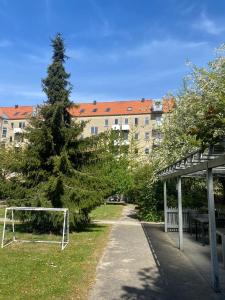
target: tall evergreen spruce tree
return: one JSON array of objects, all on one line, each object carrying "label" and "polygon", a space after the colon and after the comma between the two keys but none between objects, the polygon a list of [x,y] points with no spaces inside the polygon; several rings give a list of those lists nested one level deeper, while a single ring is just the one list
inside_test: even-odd
[{"label": "tall evergreen spruce tree", "polygon": [[[97,142],[94,138],[80,139],[79,137],[83,130],[85,124],[72,121],[69,111],[72,103],[69,99],[71,91],[71,85],[68,80],[70,75],[65,71],[64,64],[66,59],[64,43],[60,33],[52,41],[53,52],[52,63],[48,68],[47,77],[42,81],[43,85],[43,90],[47,96],[47,101],[39,109],[36,116],[31,117],[30,126],[27,131],[26,136],[29,142],[24,152],[21,167],[21,172],[23,175],[23,184],[28,190],[27,196],[22,205],[56,207],[68,207],[70,211],[70,227],[75,229],[88,222],[88,214],[95,206],[100,204],[107,193],[106,184],[102,178],[97,178],[93,172],[99,162]],[[47,214],[43,217],[31,214],[29,221],[33,227],[39,230],[53,228],[57,229],[61,224],[61,219]]]}]

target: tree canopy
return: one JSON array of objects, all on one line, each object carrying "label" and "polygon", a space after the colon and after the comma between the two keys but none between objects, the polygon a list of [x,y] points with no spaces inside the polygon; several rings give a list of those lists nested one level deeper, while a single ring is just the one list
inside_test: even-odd
[{"label": "tree canopy", "polygon": [[207,67],[200,67],[190,64],[191,68],[191,73],[185,78],[183,87],[177,96],[173,96],[176,100],[176,106],[172,113],[164,118],[164,123],[162,127],[163,137],[163,142],[160,148],[156,150],[156,155],[158,151],[160,157],[164,160],[164,164],[170,163],[181,157],[189,152],[198,148],[204,148],[219,141],[224,138],[225,132],[225,62],[224,51],[225,47],[223,45],[216,51],[216,58],[208,63]]},{"label": "tree canopy", "polygon": [[[48,66],[47,76],[43,81],[43,90],[46,94],[47,98],[44,104],[39,107],[36,115],[31,118],[30,125],[25,134],[26,138],[28,142],[20,157],[19,168],[21,179],[20,183],[25,190],[29,191],[23,199],[18,200],[20,204],[31,206],[66,207],[70,208],[70,218],[71,228],[76,228],[88,222],[88,214],[95,206],[100,204],[109,192],[104,176],[99,177],[95,176],[96,167],[103,159],[99,137],[81,138],[81,134],[85,124],[71,119],[69,112],[72,102],[70,101],[71,85],[68,80],[70,75],[65,70],[64,66],[66,58],[64,43],[61,35],[58,33],[52,41],[53,52],[52,59],[52,63]],[[46,218],[46,223],[32,216],[31,220],[34,227],[39,224],[46,228],[51,225],[57,228],[58,224],[58,219]]]}]

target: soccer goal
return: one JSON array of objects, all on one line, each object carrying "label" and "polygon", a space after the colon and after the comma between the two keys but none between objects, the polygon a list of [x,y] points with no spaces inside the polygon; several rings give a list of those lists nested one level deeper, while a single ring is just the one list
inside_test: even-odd
[{"label": "soccer goal", "polygon": [[[61,244],[61,250],[65,250],[63,249],[68,245],[69,241],[69,212],[68,208],[56,208],[36,207],[8,207],[5,209],[4,222],[3,228],[2,239],[1,248],[5,247],[14,242],[26,242],[47,243],[54,243]],[[16,211],[31,211],[38,212],[43,211],[54,212],[58,212],[63,214],[62,234],[62,238],[61,241],[49,240],[30,240],[18,239],[16,238],[15,225],[14,212]],[[7,222],[11,223],[12,235],[13,235],[12,239],[5,243],[6,235],[6,223],[9,223]]]}]

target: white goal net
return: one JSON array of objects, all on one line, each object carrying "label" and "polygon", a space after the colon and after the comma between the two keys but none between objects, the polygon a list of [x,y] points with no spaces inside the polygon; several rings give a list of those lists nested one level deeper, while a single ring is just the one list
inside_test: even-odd
[{"label": "white goal net", "polygon": [[[64,248],[68,245],[69,241],[69,212],[68,208],[57,208],[35,207],[7,207],[5,209],[4,222],[2,236],[1,248],[5,247],[14,242],[26,242],[47,243],[54,243],[61,244],[61,249],[64,250]],[[61,241],[51,240],[38,240],[20,239],[16,237],[15,223],[14,214],[15,211],[20,211],[41,212],[50,212],[61,213],[63,214],[62,231],[62,236]],[[8,222],[11,226],[12,238],[6,241],[6,224],[8,224]]]}]

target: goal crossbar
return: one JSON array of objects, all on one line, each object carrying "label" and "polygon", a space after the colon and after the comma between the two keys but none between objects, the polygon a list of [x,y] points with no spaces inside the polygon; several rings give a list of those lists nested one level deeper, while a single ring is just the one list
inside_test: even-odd
[{"label": "goal crossbar", "polygon": [[[13,207],[9,207],[5,208],[4,222],[2,236],[1,248],[5,247],[9,245],[14,242],[24,242],[45,243],[52,243],[61,244],[61,250],[65,250],[63,249],[68,245],[69,241],[69,212],[68,208],[58,208],[36,207],[21,207],[11,206]],[[47,241],[41,240],[29,240],[17,239],[15,233],[15,228],[14,211],[43,211],[58,212],[62,212],[63,214],[63,220],[62,229],[63,227],[62,236],[62,241],[46,240]],[[5,241],[5,235],[6,223],[11,221],[13,237],[8,243],[4,243]],[[9,214],[10,210],[11,212],[11,218],[9,219],[7,218]]]}]

